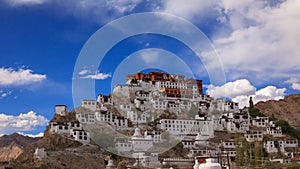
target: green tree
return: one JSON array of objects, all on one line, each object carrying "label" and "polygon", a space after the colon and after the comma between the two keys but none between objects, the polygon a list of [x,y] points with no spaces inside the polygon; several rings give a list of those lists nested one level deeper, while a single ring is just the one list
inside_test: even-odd
[{"label": "green tree", "polygon": [[278,126],[280,126],[282,128],[282,132],[291,136],[299,140],[300,140],[300,131],[296,129],[291,126],[290,126],[288,122],[284,120],[280,120],[276,121],[275,125]]},{"label": "green tree", "polygon": [[271,117],[268,119],[271,121],[276,121],[277,119],[275,117],[273,113],[272,113]]},{"label": "green tree", "polygon": [[254,106],[253,102],[252,97],[250,97],[249,102],[249,108],[254,108]]}]

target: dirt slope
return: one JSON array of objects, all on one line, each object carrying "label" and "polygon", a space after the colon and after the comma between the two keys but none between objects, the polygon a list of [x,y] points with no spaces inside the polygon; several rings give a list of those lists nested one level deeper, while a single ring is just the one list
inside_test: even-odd
[{"label": "dirt slope", "polygon": [[272,116],[273,113],[275,117],[275,118],[284,120],[288,121],[290,125],[300,130],[300,94],[294,94],[292,95],[286,96],[284,99],[277,101],[272,100],[264,102],[260,102],[255,105],[256,108],[260,109],[261,112],[268,116]]}]

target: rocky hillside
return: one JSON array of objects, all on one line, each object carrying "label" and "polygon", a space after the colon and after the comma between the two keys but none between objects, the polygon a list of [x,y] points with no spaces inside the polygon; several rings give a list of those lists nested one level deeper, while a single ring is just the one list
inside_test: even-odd
[{"label": "rocky hillside", "polygon": [[25,147],[28,145],[41,139],[42,138],[33,138],[21,135],[17,133],[15,133],[11,135],[5,135],[1,137],[0,138],[0,162],[9,161],[13,159],[15,159],[23,152]]},{"label": "rocky hillside", "polygon": [[[47,127],[43,138],[25,147],[18,155],[16,159],[11,161],[8,163],[0,163],[0,167],[23,167],[36,168],[40,167],[45,168],[68,168],[72,169],[93,168],[99,168],[100,169],[105,168],[103,151],[97,146],[93,145],[82,145],[82,143],[75,141],[68,137],[55,134],[51,134],[49,125]],[[51,121],[52,122],[75,121],[75,111],[67,113],[69,114],[65,117],[62,117],[56,114]],[[46,152],[47,156],[40,161],[34,158],[34,153],[36,148],[44,148]]]},{"label": "rocky hillside", "polygon": [[275,117],[275,118],[284,120],[288,122],[292,126],[300,130],[300,94],[294,94],[292,95],[286,96],[284,99],[277,101],[272,100],[264,102],[260,102],[255,105],[255,107],[259,109],[261,112],[270,117],[272,116],[272,113]]},{"label": "rocky hillside", "polygon": [[[15,160],[9,166],[19,166],[36,167],[43,166],[46,168],[87,168],[87,166],[91,168],[104,168],[103,153],[97,146],[87,145],[83,145],[80,143],[56,134],[49,134],[37,142],[26,147],[25,151]],[[34,152],[36,148],[45,148],[47,155],[42,161],[39,161],[33,157]]]}]

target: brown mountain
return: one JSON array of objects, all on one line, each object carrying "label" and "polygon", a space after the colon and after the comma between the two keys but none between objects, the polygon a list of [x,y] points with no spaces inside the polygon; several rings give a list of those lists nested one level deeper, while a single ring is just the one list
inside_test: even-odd
[{"label": "brown mountain", "polygon": [[[69,137],[63,136],[58,134],[54,134],[50,132],[50,126],[47,126],[46,130],[44,133],[44,137],[36,142],[27,146],[21,154],[15,159],[4,165],[7,167],[37,167],[42,166],[48,168],[70,168],[75,169],[90,168],[101,169],[105,168],[103,151],[99,147],[95,145],[84,145],[81,143],[74,140]],[[57,115],[56,114],[50,122],[56,122],[75,121],[75,113],[70,113],[64,117]],[[46,152],[47,156],[40,161],[34,158],[34,153],[36,148],[44,148]]]},{"label": "brown mountain", "polygon": [[17,133],[15,133],[11,135],[5,135],[1,137],[0,138],[0,160],[1,162],[8,161],[15,159],[23,152],[25,147],[32,143],[36,142],[37,141],[42,138],[34,138],[26,136],[21,135]]},{"label": "brown mountain", "polygon": [[268,116],[272,116],[272,113],[275,117],[275,118],[287,121],[289,124],[297,129],[300,129],[300,94],[293,94],[291,95],[285,97],[285,98],[278,101],[272,100],[264,102],[260,102],[255,105],[256,109],[257,108],[263,113]]}]

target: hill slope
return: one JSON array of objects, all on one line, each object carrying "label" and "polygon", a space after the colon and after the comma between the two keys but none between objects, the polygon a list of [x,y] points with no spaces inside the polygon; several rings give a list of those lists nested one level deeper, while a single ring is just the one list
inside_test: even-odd
[{"label": "hill slope", "polygon": [[[91,168],[100,169],[105,168],[103,151],[98,148],[100,147],[93,145],[82,145],[82,143],[76,141],[68,137],[57,134],[50,133],[50,126],[48,125],[44,133],[44,137],[38,141],[32,144],[28,145],[20,155],[14,160],[5,166],[12,167],[37,167],[42,166],[48,168],[73,168],[71,169]],[[67,116],[62,117],[56,114],[50,122],[57,122],[76,121],[74,112],[70,112]],[[39,161],[33,157],[36,148],[44,148],[46,152],[47,156],[40,161]]]},{"label": "hill slope", "polygon": [[289,122],[289,124],[295,128],[300,130],[300,94],[294,94],[292,95],[287,96],[283,99],[278,101],[272,100],[264,102],[260,102],[255,105],[256,109],[257,108],[266,115],[271,117],[273,113],[275,117],[275,118],[284,120],[288,122]]},{"label": "hill slope", "polygon": [[0,138],[0,161],[8,161],[14,159],[15,159],[23,152],[25,147],[32,143],[33,143],[41,139],[39,138],[33,138],[21,135],[17,133],[15,133],[11,135],[5,135],[1,137]]}]

